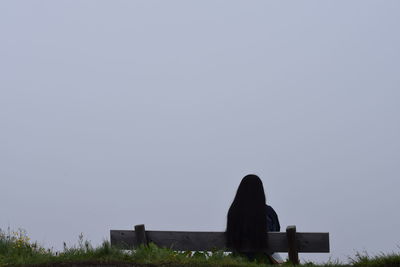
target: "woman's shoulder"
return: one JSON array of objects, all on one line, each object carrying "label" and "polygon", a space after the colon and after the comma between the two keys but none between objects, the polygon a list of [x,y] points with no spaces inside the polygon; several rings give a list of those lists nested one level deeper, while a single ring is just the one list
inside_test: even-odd
[{"label": "woman's shoulder", "polygon": [[280,225],[279,221],[278,216],[275,211],[271,206],[267,205],[266,206],[267,219],[269,223],[268,227],[270,232],[271,231],[280,231]]},{"label": "woman's shoulder", "polygon": [[267,212],[268,214],[272,214],[276,215],[276,214],[275,210],[271,207],[272,206],[266,205]]}]

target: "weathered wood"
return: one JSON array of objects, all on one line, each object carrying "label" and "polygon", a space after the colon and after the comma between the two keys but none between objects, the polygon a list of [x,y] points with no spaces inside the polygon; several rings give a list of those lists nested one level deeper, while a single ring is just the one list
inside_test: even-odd
[{"label": "weathered wood", "polygon": [[296,234],[296,226],[288,226],[286,230],[288,246],[288,251],[289,261],[293,263],[294,264],[299,264],[298,249],[297,239]]},{"label": "weathered wood", "polygon": [[225,249],[225,232],[173,232],[151,231],[148,232],[149,241],[154,243],[158,245],[158,246],[170,248],[176,250],[204,251],[210,251],[216,249]]},{"label": "weathered wood", "polygon": [[[226,243],[225,232],[194,232],[172,231],[146,231],[147,242],[152,242],[161,247],[171,248],[177,250],[210,251],[215,249],[228,251],[225,245]],[[297,238],[298,252],[306,253],[317,252],[329,252],[329,233],[297,233]],[[111,230],[110,235],[111,245],[127,249],[137,248],[136,235],[135,231],[120,230]],[[269,250],[275,252],[288,252],[288,244],[286,232],[270,232],[266,234],[268,237]]]},{"label": "weathered wood", "polygon": [[112,246],[117,247],[123,249],[131,249],[137,247],[138,245],[136,241],[136,235],[135,231],[129,230],[110,230],[110,241]]},{"label": "weathered wood", "polygon": [[325,253],[329,253],[330,251],[329,233],[316,233],[300,232],[296,232],[297,244],[298,248],[298,252],[305,253],[312,253],[316,252]]},{"label": "weathered wood", "polygon": [[136,235],[136,241],[137,245],[147,245],[148,243],[145,228],[144,224],[140,224],[142,225],[137,225],[134,227]]}]

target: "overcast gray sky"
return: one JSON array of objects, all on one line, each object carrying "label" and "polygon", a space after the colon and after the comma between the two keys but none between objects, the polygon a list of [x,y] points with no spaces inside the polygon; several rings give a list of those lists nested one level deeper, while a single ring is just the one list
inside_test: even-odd
[{"label": "overcast gray sky", "polygon": [[345,260],[356,252],[365,250],[371,253],[399,251],[400,239],[398,206],[399,202],[400,114],[400,1],[102,1],[91,1],[0,1],[0,8],[0,228],[25,228],[32,238],[48,247],[61,248],[63,241],[73,245],[81,232],[96,245],[109,236],[109,229],[129,229],[141,223],[154,230],[199,230],[224,231],[226,222],[226,214],[241,178],[248,173],[258,174],[264,182],[268,203],[277,210],[283,229],[295,223],[299,231],[329,231],[331,236],[331,254],[301,254],[302,259],[326,260],[330,257]]}]

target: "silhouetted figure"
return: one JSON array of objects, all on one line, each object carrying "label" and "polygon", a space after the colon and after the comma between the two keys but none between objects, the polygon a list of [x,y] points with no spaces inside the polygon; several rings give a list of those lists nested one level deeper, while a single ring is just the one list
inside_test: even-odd
[{"label": "silhouetted figure", "polygon": [[267,205],[263,186],[262,182],[258,176],[252,174],[244,177],[240,184],[233,202],[230,207],[227,217],[227,227],[226,231],[227,241],[227,246],[232,249],[235,254],[239,253],[245,255],[251,260],[261,257],[268,258],[266,254],[261,251],[267,250],[267,245],[266,235],[267,231],[280,231],[280,227],[278,218],[273,208]]}]

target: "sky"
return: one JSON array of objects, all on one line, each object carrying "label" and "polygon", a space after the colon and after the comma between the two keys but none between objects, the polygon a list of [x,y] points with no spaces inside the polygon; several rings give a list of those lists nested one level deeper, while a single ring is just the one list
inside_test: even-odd
[{"label": "sky", "polygon": [[76,244],[80,233],[95,245],[108,238],[110,229],[133,229],[134,225],[143,224],[150,230],[225,231],[226,215],[242,177],[250,173],[258,174],[264,183],[268,203],[277,211],[283,232],[288,225],[296,225],[299,232],[330,232],[331,254],[299,254],[302,260],[324,261],[337,259],[346,261],[357,252],[380,253],[400,252],[400,216],[398,212],[400,179],[400,102],[400,2],[395,0],[375,1],[364,0],[352,1],[113,1],[13,1],[0,1],[0,228],[25,229],[30,237],[46,247],[60,249],[64,241],[69,245]]}]

